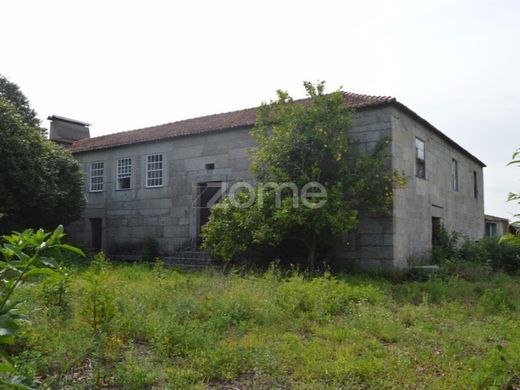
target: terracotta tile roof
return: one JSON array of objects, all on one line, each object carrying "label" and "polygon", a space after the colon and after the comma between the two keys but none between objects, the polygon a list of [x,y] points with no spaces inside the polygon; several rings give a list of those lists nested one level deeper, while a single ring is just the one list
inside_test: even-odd
[{"label": "terracotta tile roof", "polygon": [[489,215],[485,215],[485,221],[488,222],[507,222],[509,225],[509,220],[505,218],[494,216]]},{"label": "terracotta tile roof", "polygon": [[[236,111],[211,115],[190,119],[134,130],[110,134],[92,138],[84,139],[74,142],[69,149],[74,153],[109,148],[138,143],[147,142],[215,131],[250,126],[254,125],[258,107]],[[376,106],[396,100],[391,97],[362,95],[351,93],[344,93],[344,100],[347,107],[356,108]],[[308,100],[302,98],[302,102]]]},{"label": "terracotta tile roof", "polygon": [[[250,126],[254,125],[258,107],[242,110],[210,115],[196,118],[178,121],[150,127],[115,133],[76,141],[71,145],[69,150],[73,153],[77,153],[110,148],[138,143],[149,142],[191,135]],[[484,167],[485,164],[413,111],[390,96],[375,96],[344,92],[344,101],[346,106],[355,109],[363,109],[387,105],[393,105],[412,116],[457,149]],[[304,103],[309,99],[302,99],[297,101]]]}]

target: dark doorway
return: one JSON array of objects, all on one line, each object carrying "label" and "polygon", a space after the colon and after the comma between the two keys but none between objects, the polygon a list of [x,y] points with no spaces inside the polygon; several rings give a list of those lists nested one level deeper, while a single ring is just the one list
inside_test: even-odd
[{"label": "dark doorway", "polygon": [[437,217],[432,217],[432,244],[436,244],[438,242],[441,229],[441,218]]},{"label": "dark doorway", "polygon": [[100,218],[90,218],[91,230],[91,244],[92,248],[96,251],[100,251],[102,247],[102,219]]},{"label": "dark doorway", "polygon": [[220,200],[221,196],[221,182],[208,182],[199,184],[198,188],[199,192],[199,217],[198,232],[199,242],[200,244],[200,239],[201,227],[205,225],[209,221],[210,211],[211,207]]}]

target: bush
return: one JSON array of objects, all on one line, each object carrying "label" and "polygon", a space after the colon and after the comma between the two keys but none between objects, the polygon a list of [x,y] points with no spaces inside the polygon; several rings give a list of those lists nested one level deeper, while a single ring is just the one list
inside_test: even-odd
[{"label": "bush", "polygon": [[516,305],[503,288],[495,288],[493,289],[486,289],[483,294],[480,300],[480,303],[486,314],[510,313],[515,310]]},{"label": "bush", "polygon": [[486,261],[490,263],[495,270],[501,270],[512,273],[518,271],[520,268],[520,245],[516,245],[512,243],[495,238],[487,238],[477,243],[479,248],[486,257]]},{"label": "bush", "polygon": [[331,316],[341,315],[350,312],[353,306],[359,303],[364,303],[371,304],[383,302],[385,298],[382,293],[376,288],[370,285],[364,286],[352,286],[327,274],[322,277],[318,277],[307,281],[300,275],[296,274],[281,284],[278,290],[274,293],[275,301],[282,309],[286,313],[290,313],[293,317],[302,316],[317,320],[323,320]]},{"label": "bush", "polygon": [[433,244],[432,253],[432,259],[434,263],[438,264],[447,259],[458,259],[460,256],[459,246],[459,242],[461,237],[459,233],[454,231],[450,232],[443,226],[441,226],[438,233],[436,240]]},{"label": "bush", "polygon": [[90,326],[95,336],[96,334],[107,331],[116,313],[115,298],[112,287],[108,280],[108,272],[109,266],[108,261],[103,252],[99,252],[94,258],[88,270],[85,274],[86,285],[82,295],[82,299],[83,317],[86,323]]},{"label": "bush", "polygon": [[463,279],[467,281],[476,281],[488,279],[493,273],[493,268],[489,264],[472,261],[460,260],[453,261],[451,260],[447,260],[442,263],[441,271],[437,275],[448,281],[451,277],[455,277]]},{"label": "bush", "polygon": [[502,271],[510,273],[514,273],[520,270],[520,245],[516,236],[502,238],[488,237],[478,241],[472,241],[466,238],[460,246],[461,235],[455,231],[450,233],[443,227],[441,227],[438,238],[434,244],[432,251],[432,259],[435,263],[440,264],[445,268],[454,270],[458,268],[457,263],[470,263],[477,264],[482,268],[481,271],[485,271],[486,265],[496,271]]},{"label": "bush", "polygon": [[123,388],[130,390],[140,390],[152,388],[156,379],[156,374],[151,363],[146,360],[146,357],[140,356],[135,346],[131,344],[125,354],[124,360],[117,364],[115,371],[115,382]]},{"label": "bush", "polygon": [[83,254],[79,249],[62,243],[61,241],[65,235],[61,224],[52,233],[41,230],[35,231],[28,229],[21,233],[15,233],[2,237],[0,248],[0,345],[2,349],[0,353],[0,385],[4,388],[31,388],[31,381],[16,374],[16,368],[10,355],[6,350],[10,346],[14,345],[20,329],[20,323],[25,319],[19,310],[23,301],[12,300],[13,295],[24,283],[37,280],[41,278],[54,279],[54,284],[58,285],[65,280],[59,265],[62,260],[62,251],[71,251],[83,256]]},{"label": "bush", "polygon": [[154,260],[159,257],[159,247],[158,242],[154,239],[149,237],[144,240],[143,251],[143,261],[150,262],[156,261]]},{"label": "bush", "polygon": [[52,317],[57,316],[65,317],[69,313],[71,304],[70,299],[70,277],[66,268],[61,266],[56,269],[62,276],[62,278],[46,278],[41,284],[39,290],[41,303],[46,309],[48,315]]}]

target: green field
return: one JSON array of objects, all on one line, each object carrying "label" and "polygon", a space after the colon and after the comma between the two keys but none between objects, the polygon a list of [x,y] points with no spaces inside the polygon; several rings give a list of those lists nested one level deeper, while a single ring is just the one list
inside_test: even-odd
[{"label": "green field", "polygon": [[443,389],[483,388],[520,388],[520,278],[501,274],[471,275],[472,282],[456,277],[438,277],[422,282],[398,282],[372,276],[321,276],[307,279],[298,273],[282,273],[272,270],[264,274],[221,274],[217,272],[182,273],[172,270],[142,265],[118,265],[97,273],[84,268],[71,268],[68,292],[55,286],[27,285],[18,292],[19,298],[29,298],[25,308],[30,321],[25,324],[13,350],[21,373],[38,379],[44,388],[179,389],[190,388],[269,389],[352,389],[421,388]]}]

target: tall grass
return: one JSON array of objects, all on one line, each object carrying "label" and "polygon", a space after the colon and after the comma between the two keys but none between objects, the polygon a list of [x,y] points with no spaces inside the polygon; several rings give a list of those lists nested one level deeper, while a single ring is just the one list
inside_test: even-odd
[{"label": "tall grass", "polygon": [[27,287],[20,293],[34,303],[27,309],[31,322],[24,325],[23,334],[16,346],[17,362],[23,373],[38,378],[48,388],[91,388],[107,386],[120,389],[236,388],[355,388],[506,388],[520,385],[520,325],[518,321],[520,290],[519,278],[496,273],[487,280],[467,281],[460,278],[439,278],[421,282],[390,283],[381,278],[324,275],[308,278],[296,272],[284,274],[272,269],[264,274],[180,273],[174,270],[153,268],[142,265],[111,266],[105,273],[105,292],[114,298],[114,314],[101,336],[94,336],[85,309],[90,304],[88,270],[71,269],[67,312],[50,311],[36,302],[41,300],[38,289]]}]

